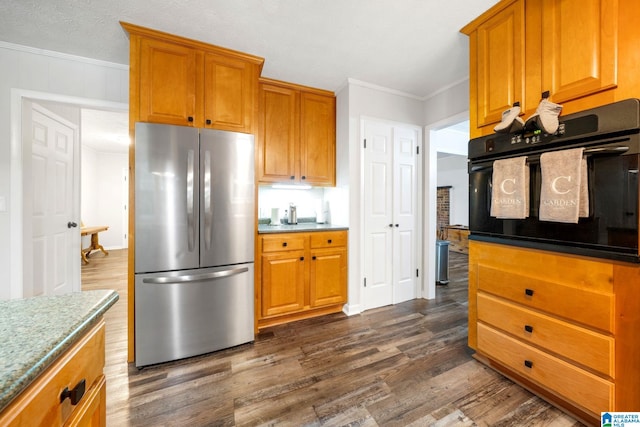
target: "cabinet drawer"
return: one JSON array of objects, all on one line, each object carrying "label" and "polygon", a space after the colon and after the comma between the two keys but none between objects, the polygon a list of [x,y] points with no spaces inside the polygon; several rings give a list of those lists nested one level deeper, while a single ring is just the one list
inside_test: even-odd
[{"label": "cabinet drawer", "polygon": [[613,410],[614,385],[610,382],[521,342],[483,324],[478,324],[478,351],[507,366],[519,374],[553,391],[599,416],[600,412]]},{"label": "cabinet drawer", "polygon": [[[63,354],[19,396],[10,405],[0,417],[0,425],[5,426],[39,425],[56,426],[63,425],[77,409],[82,411],[86,404],[95,394],[94,388],[102,385],[96,382],[103,377],[103,369],[105,362],[104,320],[95,326],[78,342]],[[85,383],[85,393],[76,405],[72,405],[69,398],[60,401],[61,392],[66,388],[73,390],[83,379]]]},{"label": "cabinet drawer", "polygon": [[295,250],[303,250],[305,245],[305,234],[284,234],[286,235],[262,236],[262,252],[277,252]]},{"label": "cabinet drawer", "polygon": [[310,240],[311,238],[310,247],[313,248],[322,248],[343,246],[347,246],[347,233],[343,231],[337,231],[333,232],[318,232],[310,233]]},{"label": "cabinet drawer", "polygon": [[614,377],[614,339],[609,336],[603,335],[522,307],[480,292],[477,297],[478,320],[485,322],[522,340],[541,347],[597,371],[610,377]]},{"label": "cabinet drawer", "polygon": [[478,289],[554,315],[568,319],[609,332],[613,332],[613,307],[614,301],[613,294],[603,293],[543,280],[532,277],[490,267],[480,264],[477,271]]}]

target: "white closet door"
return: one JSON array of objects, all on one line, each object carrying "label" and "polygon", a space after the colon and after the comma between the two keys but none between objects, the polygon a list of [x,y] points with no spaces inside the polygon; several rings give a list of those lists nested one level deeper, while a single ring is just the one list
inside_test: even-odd
[{"label": "white closet door", "polygon": [[363,123],[363,134],[367,144],[364,150],[364,273],[366,281],[363,292],[363,305],[365,310],[417,298],[416,273],[418,261],[417,249],[420,238],[417,234],[417,211],[419,207],[417,187],[417,159],[416,148],[419,143],[419,132],[416,128],[398,126],[366,119]]},{"label": "white closet door", "polygon": [[365,174],[364,181],[364,208],[365,222],[364,229],[365,239],[364,250],[365,258],[364,265],[366,281],[364,292],[363,304],[365,310],[390,304],[393,300],[392,267],[392,256],[393,246],[392,242],[393,230],[392,226],[393,216],[393,194],[392,190],[393,180],[392,160],[393,152],[392,128],[388,125],[376,122],[364,121],[364,133],[366,141],[366,147],[364,151]]},{"label": "white closet door", "polygon": [[418,132],[414,129],[395,127],[394,133],[393,190],[393,216],[394,220],[393,249],[393,304],[413,299],[417,297],[416,280],[416,273],[417,261],[416,252],[418,236],[416,236],[417,198],[416,148],[418,143]]}]

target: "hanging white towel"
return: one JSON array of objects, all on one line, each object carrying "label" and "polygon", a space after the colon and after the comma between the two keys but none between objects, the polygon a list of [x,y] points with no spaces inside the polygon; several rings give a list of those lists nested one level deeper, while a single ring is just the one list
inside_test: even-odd
[{"label": "hanging white towel", "polygon": [[539,220],[569,223],[577,223],[580,217],[588,217],[588,195],[587,166],[586,161],[583,157],[583,148],[564,150],[542,154],[540,158],[542,181],[540,200]]},{"label": "hanging white towel", "polygon": [[530,179],[529,172],[529,168],[526,162],[525,156],[516,158],[497,160],[493,163],[491,206],[490,215],[502,219],[523,219],[529,217],[529,183]]}]

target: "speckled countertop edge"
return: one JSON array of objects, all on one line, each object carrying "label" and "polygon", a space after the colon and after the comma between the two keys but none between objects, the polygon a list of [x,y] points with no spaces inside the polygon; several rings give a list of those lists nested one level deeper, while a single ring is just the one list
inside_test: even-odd
[{"label": "speckled countertop edge", "polygon": [[120,298],[116,291],[108,290],[97,290],[72,293],[58,296],[46,296],[15,300],[0,301],[0,413],[65,351],[96,323],[101,316]]}]

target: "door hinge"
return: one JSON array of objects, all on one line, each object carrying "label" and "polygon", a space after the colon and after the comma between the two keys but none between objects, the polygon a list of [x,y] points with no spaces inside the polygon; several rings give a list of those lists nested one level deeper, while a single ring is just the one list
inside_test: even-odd
[{"label": "door hinge", "polygon": [[416,269],[416,277],[419,277],[419,269]]},{"label": "door hinge", "polygon": [[366,149],[366,137],[364,140],[364,149]]},{"label": "door hinge", "polygon": [[419,155],[420,154],[419,151],[419,146],[416,146],[416,154]]},{"label": "door hinge", "polygon": [[364,278],[364,287],[366,287],[366,278]]}]

